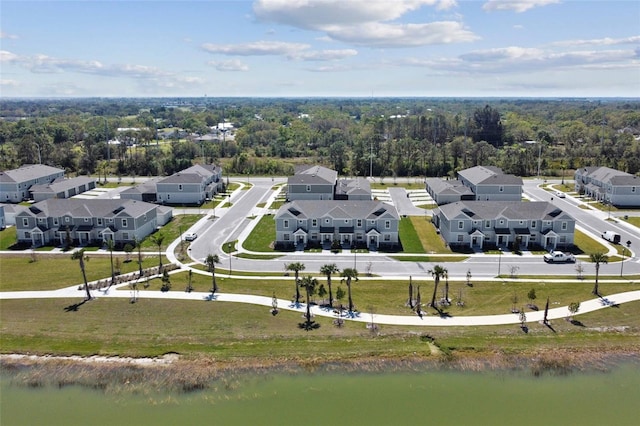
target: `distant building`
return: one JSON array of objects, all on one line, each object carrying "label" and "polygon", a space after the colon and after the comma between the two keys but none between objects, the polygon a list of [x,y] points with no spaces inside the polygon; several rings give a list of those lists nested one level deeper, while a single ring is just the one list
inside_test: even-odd
[{"label": "distant building", "polygon": [[5,202],[18,203],[29,198],[29,190],[34,185],[42,185],[49,184],[55,180],[64,176],[64,170],[46,165],[39,164],[35,165],[25,165],[17,169],[0,172],[0,201]]},{"label": "distant building", "polygon": [[522,197],[522,191],[523,183],[521,178],[510,174],[504,174],[500,168],[489,166],[475,166],[458,172],[458,180],[447,180],[435,178],[429,178],[426,182],[426,190],[438,205],[459,201],[467,200],[488,201],[520,201]]},{"label": "distant building", "polygon": [[598,201],[621,207],[636,207],[640,206],[640,178],[631,174],[606,167],[583,167],[577,169],[574,174],[575,184],[575,189],[578,193],[583,194]]},{"label": "distant building", "polygon": [[568,247],[574,244],[575,219],[552,203],[544,202],[501,201],[460,201],[438,207],[434,212],[432,220],[442,236],[449,246],[476,249],[495,247],[509,247],[514,243],[521,248],[529,248],[540,247],[550,250],[560,247]]},{"label": "distant building", "polygon": [[220,191],[223,186],[222,173],[222,168],[214,165],[203,165],[197,164],[165,178],[160,179],[156,183],[157,198],[155,202],[167,204],[181,204],[200,205],[207,199],[212,199],[216,193]]},{"label": "distant building", "polygon": [[360,177],[353,179],[344,178],[339,180],[337,171],[321,166],[316,165],[314,166],[304,166],[297,169],[294,175],[288,178],[287,191],[287,201],[312,200],[372,200],[370,184],[366,178]]},{"label": "distant building", "polygon": [[48,184],[40,185],[33,185],[29,191],[32,199],[36,202],[51,198],[70,198],[74,196],[90,190],[96,188],[96,179],[83,176],[72,178],[59,178]]}]

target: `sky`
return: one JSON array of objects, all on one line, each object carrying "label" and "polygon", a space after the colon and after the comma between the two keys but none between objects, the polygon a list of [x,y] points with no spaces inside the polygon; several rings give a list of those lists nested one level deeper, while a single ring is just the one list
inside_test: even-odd
[{"label": "sky", "polygon": [[48,1],[2,0],[0,4],[0,97],[322,97],[640,97],[640,1],[631,0],[466,0],[104,0]]}]

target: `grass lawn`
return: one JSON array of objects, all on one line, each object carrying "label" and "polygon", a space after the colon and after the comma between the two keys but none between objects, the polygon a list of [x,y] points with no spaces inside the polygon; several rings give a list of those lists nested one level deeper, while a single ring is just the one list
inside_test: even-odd
[{"label": "grass lawn", "polygon": [[172,242],[179,237],[181,232],[185,232],[203,216],[201,215],[190,214],[188,215],[177,215],[172,218],[172,220],[155,233],[148,236],[143,240],[141,245],[143,251],[157,251],[158,249],[157,245],[151,239],[162,235],[164,238],[162,245],[163,250]]},{"label": "grass lawn", "polygon": [[15,244],[17,236],[16,226],[12,226],[0,231],[0,250],[8,250],[11,246]]},{"label": "grass lawn", "polygon": [[409,183],[405,182],[399,183],[393,183],[392,179],[383,183],[375,182],[371,183],[371,189],[387,189],[391,187],[401,187],[410,190],[421,189],[425,189],[425,185],[424,182],[419,182]]},{"label": "grass lawn", "polygon": [[[37,253],[35,263],[30,255],[0,256],[0,291],[51,290],[84,283],[78,261],[71,259],[71,254],[64,255],[41,254]],[[109,277],[111,276],[110,255],[92,255],[88,252],[89,260],[85,261],[85,266],[88,282]],[[126,255],[114,255],[114,264],[118,258],[121,263],[120,269],[122,274],[138,270],[137,252],[132,252],[130,262],[125,263]],[[150,268],[158,265],[158,256],[148,256],[143,254],[143,268]],[[163,264],[167,264],[167,259],[163,257]]]},{"label": "grass lawn", "polygon": [[640,228],[640,217],[636,216],[630,216],[626,219],[621,218],[619,219],[624,220],[628,223]]},{"label": "grass lawn", "polygon": [[[579,347],[591,347],[604,351],[608,348],[638,347],[640,343],[640,301],[577,317],[585,327],[578,327],[561,320],[553,321],[554,333],[542,325],[531,323],[529,333],[522,333],[517,326],[429,328],[381,325],[377,334],[369,332],[362,323],[347,322],[340,328],[333,326],[330,318],[315,318],[321,327],[311,332],[300,330],[297,325],[302,319],[299,313],[282,311],[276,316],[270,315],[269,308],[242,304],[142,299],[132,304],[126,299],[97,299],[80,306],[78,310],[67,312],[64,307],[77,303],[78,299],[0,300],[0,320],[2,335],[0,353],[26,352],[34,354],[84,355],[157,356],[174,351],[189,359],[206,357],[221,361],[245,361],[249,359],[326,361],[362,357],[399,358],[430,354],[429,347],[420,337],[426,333],[437,340],[440,346],[459,352],[492,353],[498,350],[505,354],[540,350]],[[604,333],[599,330],[623,325],[631,328],[627,332]]]},{"label": "grass lawn", "polygon": [[248,238],[244,241],[243,246],[246,250],[260,252],[274,252],[273,244],[276,232],[275,225],[275,218],[271,215],[264,215],[260,220],[251,233]]},{"label": "grass lawn", "polygon": [[423,246],[422,241],[414,225],[412,218],[408,217],[404,217],[400,219],[399,226],[399,236],[402,247],[402,251],[405,253],[425,253],[425,250]]},{"label": "grass lawn", "polygon": [[431,217],[429,216],[421,217],[423,216],[411,216],[410,218],[414,228],[417,233],[423,248],[423,253],[432,253],[447,254],[451,253],[451,250],[447,248],[442,238],[437,233],[436,229],[431,222]]}]

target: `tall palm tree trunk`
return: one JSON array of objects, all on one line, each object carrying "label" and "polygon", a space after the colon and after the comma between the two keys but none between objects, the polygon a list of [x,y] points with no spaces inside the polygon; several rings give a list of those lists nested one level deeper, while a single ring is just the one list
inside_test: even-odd
[{"label": "tall palm tree trunk", "polygon": [[348,298],[349,308],[349,312],[353,312],[353,304],[351,292],[351,278],[348,278],[346,282],[348,290]]},{"label": "tall palm tree trunk", "polygon": [[332,307],[333,307],[333,299],[331,283],[331,278],[329,274],[327,277],[327,282],[329,294],[329,306]]},{"label": "tall palm tree trunk", "polygon": [[436,301],[435,303],[436,298],[437,290],[439,283],[440,277],[438,276],[436,276],[434,280],[434,289],[431,301],[431,306],[435,308],[436,306]]}]

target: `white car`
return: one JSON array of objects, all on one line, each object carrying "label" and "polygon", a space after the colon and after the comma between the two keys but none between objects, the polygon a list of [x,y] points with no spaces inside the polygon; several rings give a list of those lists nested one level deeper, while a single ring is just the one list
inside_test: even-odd
[{"label": "white car", "polygon": [[184,239],[187,241],[192,241],[196,239],[197,238],[197,234],[194,232],[189,232],[184,235]]},{"label": "white car", "polygon": [[566,196],[566,194],[564,192],[560,191],[556,191],[555,195],[559,198],[565,198]]}]

